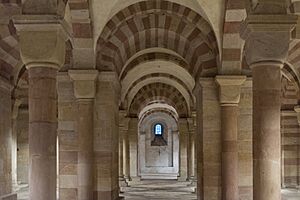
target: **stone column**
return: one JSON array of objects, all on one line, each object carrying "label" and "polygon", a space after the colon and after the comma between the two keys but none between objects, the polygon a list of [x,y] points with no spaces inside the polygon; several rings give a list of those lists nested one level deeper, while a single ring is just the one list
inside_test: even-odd
[{"label": "stone column", "polygon": [[203,200],[204,198],[204,183],[203,172],[204,166],[203,168],[204,159],[203,150],[204,152],[203,145],[203,105],[202,107],[203,99],[203,93],[202,88],[199,82],[197,82],[194,89],[193,90],[193,94],[195,95],[196,99],[196,119],[195,117],[196,122],[195,139],[196,165],[196,171],[197,185],[196,189],[197,199],[199,200]]},{"label": "stone column", "polygon": [[222,158],[222,200],[239,200],[238,178],[239,174],[238,169],[238,111],[238,105],[240,98],[241,85],[245,82],[246,78],[245,76],[217,76],[216,81],[219,85],[219,99],[221,107],[221,118]]},{"label": "stone column", "polygon": [[13,187],[15,187],[18,185],[17,180],[17,119],[19,111],[19,106],[21,105],[22,101],[19,99],[15,99],[15,100],[12,111],[12,148],[12,179]]},{"label": "stone column", "polygon": [[15,24],[18,31],[21,57],[28,70],[29,76],[29,165],[29,199],[34,200],[52,200],[56,199],[57,173],[56,168],[57,156],[56,152],[57,142],[57,97],[56,82],[57,70],[64,64],[65,50],[65,40],[62,33],[62,29],[59,21],[55,18],[49,16],[41,17],[37,20],[36,16],[21,16],[21,18],[15,18]]},{"label": "stone column", "polygon": [[[129,139],[129,128],[127,131],[123,132],[123,146],[122,144],[123,150],[123,169],[124,177],[127,183],[130,181],[131,181],[130,174],[130,156]],[[128,118],[129,123],[130,122],[130,118]]]},{"label": "stone column", "polygon": [[127,164],[127,161],[129,165],[126,165],[130,167],[129,171],[129,176],[132,182],[133,181],[138,181],[139,179],[138,174],[139,176],[138,161],[138,119],[136,118],[131,118],[129,124],[129,133],[128,137],[129,141],[129,157],[126,161]]},{"label": "stone column", "polygon": [[123,144],[128,131],[129,118],[126,118],[126,111],[122,110],[120,110],[119,113],[119,185],[120,187],[124,187],[128,186],[128,184],[124,175],[124,165],[125,167],[124,160],[125,160],[124,155],[124,148]]},{"label": "stone column", "polygon": [[[298,189],[300,189],[300,141],[298,141],[297,152],[297,156],[298,154],[297,159],[297,181]],[[295,106],[294,109],[297,114],[297,118],[299,126],[300,126],[300,106],[298,105],[299,106]]]},{"label": "stone column", "polygon": [[249,14],[246,20],[242,27],[242,37],[246,40],[245,49],[246,60],[252,69],[253,83],[253,180],[253,199],[258,200],[281,200],[281,180],[280,176],[281,172],[280,168],[281,164],[281,144],[280,123],[281,93],[281,70],[289,48],[290,34],[292,28],[296,22],[297,16],[281,15],[261,15]]},{"label": "stone column", "polygon": [[11,157],[11,119],[12,115],[11,108],[11,93],[12,87],[8,81],[3,79],[0,76],[0,139],[1,143],[0,148],[0,200],[2,196],[10,194],[12,191],[12,177],[11,172],[12,174]]},{"label": "stone column", "polygon": [[188,121],[189,136],[188,155],[188,162],[189,160],[188,167],[188,180],[192,182],[193,185],[194,183],[196,178],[195,171],[196,170],[195,165],[196,165],[195,160],[195,129],[194,122],[193,118],[189,118]]},{"label": "stone column", "polygon": [[179,175],[178,180],[181,181],[187,181],[188,177],[188,139],[189,137],[188,132],[189,134],[187,121],[188,120],[180,118],[178,124],[179,122],[179,136],[180,154],[180,159]]},{"label": "stone column", "polygon": [[95,173],[94,200],[115,200],[119,198],[119,172],[118,161],[119,157],[118,155],[119,145],[118,141],[119,125],[119,97],[120,87],[118,77],[115,72],[101,72],[99,75],[95,102],[95,106],[94,145],[95,167]]},{"label": "stone column", "polygon": [[76,98],[77,110],[77,122],[78,142],[79,140],[78,149],[78,163],[77,167],[78,175],[78,200],[89,200],[93,199],[93,129],[94,109],[95,87],[95,81],[98,75],[98,70],[69,70],[69,75],[73,81],[74,93]]}]

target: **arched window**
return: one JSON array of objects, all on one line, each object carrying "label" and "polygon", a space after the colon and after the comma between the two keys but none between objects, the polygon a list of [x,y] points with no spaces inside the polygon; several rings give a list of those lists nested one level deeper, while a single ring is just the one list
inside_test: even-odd
[{"label": "arched window", "polygon": [[154,128],[154,132],[155,136],[162,136],[163,132],[163,126],[162,125],[158,123],[159,124],[155,124]]}]

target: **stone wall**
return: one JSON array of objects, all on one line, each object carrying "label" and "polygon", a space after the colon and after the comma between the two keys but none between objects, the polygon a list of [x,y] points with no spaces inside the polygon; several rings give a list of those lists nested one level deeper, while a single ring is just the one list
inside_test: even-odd
[{"label": "stone wall", "polygon": [[21,183],[28,184],[29,166],[29,137],[28,133],[29,129],[29,116],[28,109],[26,108],[21,108],[20,107],[19,112],[17,119],[17,130],[16,128],[17,134],[17,179],[18,183]]},{"label": "stone wall", "polygon": [[[179,143],[177,123],[173,117],[163,112],[157,112],[149,115],[142,120],[139,124],[139,129],[138,152],[139,158],[139,171],[142,179],[177,179],[179,167]],[[162,137],[165,142],[165,145],[153,145],[153,141],[155,140],[154,129],[154,125],[158,123],[162,124],[163,128],[163,132]]]},{"label": "stone wall", "polygon": [[300,186],[300,129],[298,123],[296,112],[292,110],[293,111],[282,111],[281,116],[281,128],[282,142],[281,140],[282,148],[282,186],[289,188],[295,188]]},{"label": "stone wall", "polygon": [[[198,140],[203,142],[197,143],[200,149],[198,152],[203,153],[197,157],[201,159],[198,162],[201,172],[203,188],[202,187],[204,200],[221,200],[221,127],[220,114],[219,91],[214,78],[201,78],[200,82],[201,86],[200,93],[201,96],[200,101],[200,109],[196,113],[202,115],[198,117],[198,124],[200,125],[200,132],[198,129]],[[243,84],[241,92],[241,98],[239,106],[239,129],[238,138],[239,160],[239,187],[240,199],[247,200],[252,200],[252,146],[252,84],[250,79]]]}]

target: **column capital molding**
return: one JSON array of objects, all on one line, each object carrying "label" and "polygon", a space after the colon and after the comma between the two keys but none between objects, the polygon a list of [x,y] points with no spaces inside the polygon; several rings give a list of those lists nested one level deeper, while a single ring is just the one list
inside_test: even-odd
[{"label": "column capital molding", "polygon": [[124,110],[119,110],[119,128],[123,131],[127,131],[129,128],[129,124],[130,118],[126,117],[126,111]]},{"label": "column capital molding", "polygon": [[293,15],[283,14],[275,15],[269,14],[265,15],[259,14],[249,14],[246,19],[241,25],[240,34],[243,39],[246,40],[245,46],[246,58],[247,63],[251,66],[254,63],[269,61],[284,63],[289,49],[289,44],[291,36],[291,31],[295,26],[297,22],[297,16]]},{"label": "column capital molding", "polygon": [[295,112],[296,112],[298,123],[300,126],[300,105],[298,105],[294,107]]},{"label": "column capital molding", "polygon": [[274,32],[286,32],[290,33],[290,31],[294,28],[297,23],[298,16],[294,15],[275,15],[277,14],[271,15],[253,14],[249,14],[246,19],[242,24],[241,26],[240,33],[241,37],[245,40],[253,33]]},{"label": "column capital molding", "polygon": [[23,102],[19,99],[15,99],[14,103],[13,104],[12,115],[12,119],[15,119],[13,120],[17,119],[19,112],[19,108],[22,103]]},{"label": "column capital molding", "polygon": [[20,54],[23,62],[27,68],[36,67],[43,67],[59,69],[64,63],[65,55],[65,42],[67,39],[67,32],[65,27],[62,23],[62,20],[56,15],[19,15],[12,17],[19,36]]},{"label": "column capital molding", "polygon": [[96,82],[95,82],[98,75],[98,71],[96,70],[69,70],[68,73],[70,77],[74,84],[74,94],[77,99],[93,99],[95,96],[96,87],[95,86]]},{"label": "column capital molding", "polygon": [[242,84],[246,81],[246,76],[216,76],[215,80],[219,86],[219,100],[222,106],[231,105],[236,105],[239,103],[240,99],[241,88]]}]

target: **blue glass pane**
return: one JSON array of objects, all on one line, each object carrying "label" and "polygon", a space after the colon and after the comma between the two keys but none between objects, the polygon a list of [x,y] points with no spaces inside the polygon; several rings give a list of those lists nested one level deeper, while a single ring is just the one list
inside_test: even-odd
[{"label": "blue glass pane", "polygon": [[162,126],[160,124],[156,124],[155,127],[155,135],[162,135]]}]

